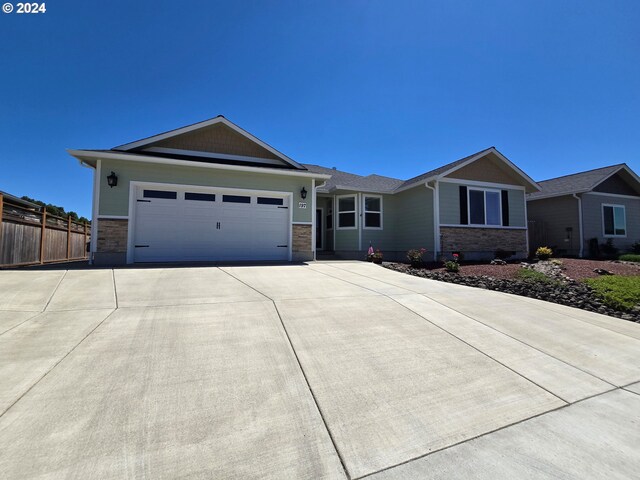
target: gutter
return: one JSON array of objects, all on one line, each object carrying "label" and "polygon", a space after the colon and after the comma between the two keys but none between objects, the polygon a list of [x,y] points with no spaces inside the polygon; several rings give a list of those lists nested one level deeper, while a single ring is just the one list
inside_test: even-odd
[{"label": "gutter", "polygon": [[571,196],[578,200],[578,208],[579,230],[579,237],[580,241],[579,258],[583,258],[584,243],[583,234],[583,225],[582,204],[581,197],[578,197],[576,193]]}]

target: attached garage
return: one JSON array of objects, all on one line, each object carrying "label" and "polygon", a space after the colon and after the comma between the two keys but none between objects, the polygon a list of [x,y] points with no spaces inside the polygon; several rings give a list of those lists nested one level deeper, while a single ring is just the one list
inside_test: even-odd
[{"label": "attached garage", "polygon": [[305,261],[314,259],[315,243],[314,229],[316,188],[331,176],[311,171],[221,116],[213,119],[115,147],[110,150],[70,150],[71,155],[94,171],[91,259],[93,264],[108,265],[142,263],[243,261]]},{"label": "attached garage", "polygon": [[191,186],[181,187],[164,184],[135,184],[133,226],[129,251],[134,262],[217,261],[290,260],[291,249],[290,234],[291,194],[265,191],[195,187]]}]

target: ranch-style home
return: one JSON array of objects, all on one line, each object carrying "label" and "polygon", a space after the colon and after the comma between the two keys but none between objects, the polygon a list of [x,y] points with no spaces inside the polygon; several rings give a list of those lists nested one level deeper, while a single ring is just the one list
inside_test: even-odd
[{"label": "ranch-style home", "polygon": [[492,147],[407,180],[374,175],[362,176],[316,165],[300,164],[221,116],[106,150],[68,150],[83,165],[94,169],[93,212],[91,243],[91,261],[96,264],[119,264],[143,262],[242,261],[307,261],[324,252],[340,258],[364,258],[370,246],[383,252],[385,259],[404,259],[407,249],[427,248],[426,260],[461,252],[468,259],[493,257],[496,250],[505,250],[517,257],[526,257],[528,250],[526,194],[539,191],[538,185],[496,149]]},{"label": "ranch-style home", "polygon": [[527,200],[529,224],[532,247],[546,245],[561,254],[583,257],[596,254],[591,250],[611,239],[613,246],[623,251],[629,249],[633,243],[640,241],[640,177],[625,164],[618,164],[538,182],[540,191],[529,194]]}]

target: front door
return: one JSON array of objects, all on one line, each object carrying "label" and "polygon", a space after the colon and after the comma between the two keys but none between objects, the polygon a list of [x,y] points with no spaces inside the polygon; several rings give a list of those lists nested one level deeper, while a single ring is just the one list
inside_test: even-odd
[{"label": "front door", "polygon": [[322,209],[317,209],[316,212],[316,250],[323,250],[323,241],[322,243],[323,236],[322,231],[323,226],[322,217]]}]

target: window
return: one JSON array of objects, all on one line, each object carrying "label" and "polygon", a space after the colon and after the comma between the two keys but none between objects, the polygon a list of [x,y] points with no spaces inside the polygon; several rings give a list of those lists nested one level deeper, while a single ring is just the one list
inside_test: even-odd
[{"label": "window", "polygon": [[269,205],[273,205],[282,206],[284,202],[285,201],[281,198],[262,197],[258,197],[257,199],[257,203],[260,204]]},{"label": "window", "polygon": [[469,224],[474,225],[489,225],[502,226],[501,198],[501,191],[468,189],[469,209]]},{"label": "window", "polygon": [[333,229],[333,213],[332,208],[329,208],[326,217],[326,229],[329,230]]},{"label": "window", "polygon": [[625,207],[622,205],[602,205],[603,219],[603,224],[604,236],[619,236],[623,237],[626,236],[626,220]]},{"label": "window", "polygon": [[382,229],[382,197],[378,196],[368,196],[364,195],[364,228],[375,229]]},{"label": "window", "polygon": [[146,198],[172,199],[177,199],[177,192],[173,191],[150,190],[144,190],[142,195]]},{"label": "window", "polygon": [[246,203],[246,204],[250,203],[250,201],[251,197],[247,196],[231,195],[223,195],[223,202],[232,203]]},{"label": "window", "polygon": [[216,194],[195,193],[189,192],[185,192],[185,200],[202,201],[207,201],[214,202],[216,198]]},{"label": "window", "polygon": [[338,229],[356,229],[356,195],[350,196],[338,197]]}]

